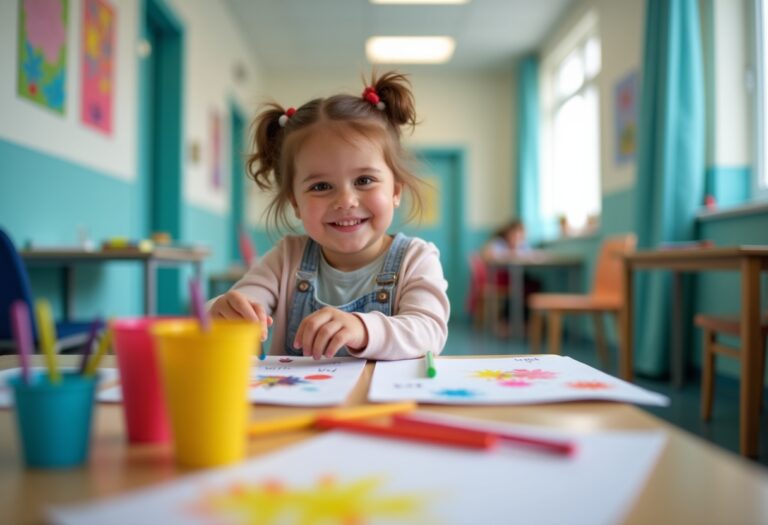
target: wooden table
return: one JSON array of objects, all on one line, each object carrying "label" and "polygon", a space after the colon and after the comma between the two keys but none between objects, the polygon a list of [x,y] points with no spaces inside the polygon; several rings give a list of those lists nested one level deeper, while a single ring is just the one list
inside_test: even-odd
[{"label": "wooden table", "polygon": [[[740,338],[743,355],[740,373],[740,450],[742,454],[751,457],[757,457],[759,445],[759,401],[763,387],[763,372],[758,365],[761,346],[760,323],[761,308],[760,273],[768,269],[768,246],[736,246],[731,247],[652,250],[637,252],[624,258],[624,287],[626,295],[626,309],[621,318],[621,339],[620,374],[622,378],[631,381],[633,377],[634,270],[639,269],[661,269],[675,272],[675,294],[673,311],[679,314],[681,301],[680,272],[696,272],[717,270],[738,271],[741,275],[741,331]],[[676,383],[681,382],[684,369],[681,334],[683,321],[678,317],[672,322],[674,346],[672,368]]]},{"label": "wooden table", "polygon": [[136,248],[117,248],[90,250],[80,248],[64,249],[50,249],[38,248],[23,250],[20,254],[28,266],[36,265],[57,266],[62,268],[62,290],[65,319],[70,319],[73,314],[74,266],[84,264],[100,264],[117,261],[132,261],[141,262],[143,269],[144,297],[144,315],[153,315],[157,314],[157,271],[158,267],[177,266],[192,264],[197,278],[202,278],[202,262],[210,253],[208,249],[203,247],[186,248],[182,247],[156,246],[148,250]]},{"label": "wooden table", "polygon": [[[765,468],[717,448],[666,423],[631,405],[601,402],[576,402],[531,406],[423,406],[425,410],[492,420],[542,426],[576,432],[593,432],[607,430],[663,430],[668,438],[666,446],[626,520],[627,525],[658,523],[702,524],[730,523],[747,524],[768,522],[768,475]],[[154,485],[185,474],[173,464],[169,446],[126,446],[120,405],[99,404],[96,415],[90,463],[84,468],[60,471],[26,470],[22,467],[12,410],[0,410],[0,523],[41,524],[46,505],[91,501],[130,490]],[[316,431],[306,430],[259,438],[250,442],[248,455],[258,456],[314,436]],[[252,419],[264,419],[303,412],[308,409],[270,406],[255,406],[252,411]],[[369,362],[347,405],[364,405],[373,366]],[[16,359],[11,356],[0,356],[0,369],[17,366]],[[112,357],[106,357],[104,366],[115,366]],[[63,362],[75,356],[61,356]]]},{"label": "wooden table", "polygon": [[[489,270],[488,275],[490,282],[489,289],[493,291],[497,289],[496,283],[499,270],[505,270],[509,273],[510,281],[508,288],[508,296],[510,303],[510,314],[512,321],[513,334],[520,339],[525,339],[524,316],[525,297],[524,292],[524,275],[526,270],[533,269],[558,269],[568,271],[568,288],[574,291],[584,263],[583,257],[555,253],[547,251],[536,250],[519,254],[500,257],[487,261]],[[494,305],[498,304],[498,298],[490,294],[486,297],[485,312],[492,313]]]}]

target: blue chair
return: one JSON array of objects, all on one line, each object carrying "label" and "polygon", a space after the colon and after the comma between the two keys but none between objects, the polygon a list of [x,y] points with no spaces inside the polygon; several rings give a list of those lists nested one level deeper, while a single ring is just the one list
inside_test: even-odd
[{"label": "blue chair", "polygon": [[[2,228],[0,228],[0,353],[16,352],[10,320],[10,308],[12,303],[17,300],[22,300],[30,306],[30,316],[36,347],[38,347],[38,334],[32,306],[33,301],[29,279],[24,263],[10,238]],[[57,338],[57,351],[75,348],[84,345],[88,337],[91,322],[57,322],[56,326]]]}]

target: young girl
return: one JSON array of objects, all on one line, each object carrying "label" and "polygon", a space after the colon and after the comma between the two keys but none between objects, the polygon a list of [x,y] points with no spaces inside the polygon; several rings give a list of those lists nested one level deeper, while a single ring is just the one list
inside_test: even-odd
[{"label": "young girl", "polygon": [[248,159],[248,171],[261,189],[275,190],[269,209],[272,225],[290,226],[287,220],[288,207],[303,224],[306,236],[284,236],[230,291],[210,302],[210,312],[213,317],[249,319],[262,324],[265,339],[267,327],[275,325],[270,353],[324,357],[347,355],[375,359],[399,359],[420,357],[428,351],[438,354],[446,342],[449,304],[437,247],[420,239],[386,234],[404,191],[409,190],[415,198],[411,199],[418,212],[420,181],[408,170],[400,139],[402,126],[415,127],[416,118],[413,98],[408,81],[402,74],[388,73],[373,79],[361,96],[341,95],[312,100],[297,109],[270,104],[255,120],[255,153]]}]

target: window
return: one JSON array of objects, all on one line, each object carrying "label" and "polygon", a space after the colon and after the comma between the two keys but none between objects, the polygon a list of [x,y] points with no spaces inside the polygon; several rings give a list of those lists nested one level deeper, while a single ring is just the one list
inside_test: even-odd
[{"label": "window", "polygon": [[551,53],[546,56],[542,62],[543,143],[540,182],[540,207],[544,219],[566,219],[569,228],[578,229],[585,227],[590,219],[599,217],[601,205],[600,166],[599,92],[597,86],[597,80],[601,67],[601,52],[596,16],[592,12],[582,19]]}]

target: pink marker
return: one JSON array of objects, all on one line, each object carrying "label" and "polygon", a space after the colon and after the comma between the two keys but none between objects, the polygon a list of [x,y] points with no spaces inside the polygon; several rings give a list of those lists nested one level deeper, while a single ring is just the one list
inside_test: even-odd
[{"label": "pink marker", "polygon": [[189,285],[192,307],[194,316],[197,317],[200,323],[202,331],[208,331],[210,327],[210,321],[206,311],[199,280],[193,277],[190,281],[190,287]]},{"label": "pink marker", "polygon": [[24,384],[30,384],[30,372],[29,357],[33,352],[33,340],[28,306],[23,300],[17,300],[12,303],[11,310],[11,315],[13,334],[16,342],[22,371],[22,379]]}]

